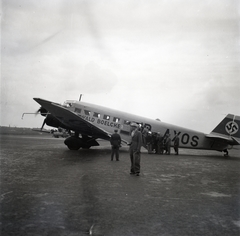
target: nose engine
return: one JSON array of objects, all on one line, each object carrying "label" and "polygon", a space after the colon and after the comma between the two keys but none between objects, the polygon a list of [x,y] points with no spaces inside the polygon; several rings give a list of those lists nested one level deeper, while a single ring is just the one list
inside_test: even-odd
[{"label": "nose engine", "polygon": [[45,124],[49,126],[57,128],[59,127],[66,128],[62,123],[47,111],[44,107],[40,107],[38,111],[36,112],[39,113],[43,116],[45,117],[41,128],[42,130]]}]

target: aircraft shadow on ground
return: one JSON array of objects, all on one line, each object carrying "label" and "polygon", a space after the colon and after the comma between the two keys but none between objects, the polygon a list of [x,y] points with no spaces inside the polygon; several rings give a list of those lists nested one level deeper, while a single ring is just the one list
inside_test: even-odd
[{"label": "aircraft shadow on ground", "polygon": [[[193,153],[191,149],[191,151],[185,150],[182,154],[180,153],[177,157],[173,152],[171,155],[161,154],[161,155],[153,153],[154,154],[148,154],[146,149],[145,151],[145,148],[142,152],[142,157],[150,157],[152,156],[162,158],[175,158],[179,160],[179,161],[184,158],[192,158],[193,160],[197,158],[212,159],[210,160],[215,159],[219,161],[235,161],[239,162],[240,158],[234,153],[233,157],[231,154],[227,157],[223,156],[222,153],[218,152],[214,153],[197,153],[199,152]],[[71,160],[74,159],[77,161],[86,162],[93,161],[98,158],[102,157],[106,157],[106,156],[110,158],[111,154],[111,147],[94,147],[90,149],[80,149],[77,151],[65,150],[62,154],[62,158]],[[122,154],[127,156],[129,152],[128,147],[123,146],[125,147],[120,148],[120,155]]]}]

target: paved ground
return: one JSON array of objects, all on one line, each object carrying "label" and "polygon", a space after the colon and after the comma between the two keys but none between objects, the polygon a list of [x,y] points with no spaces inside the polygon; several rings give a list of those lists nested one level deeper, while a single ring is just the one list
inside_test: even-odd
[{"label": "paved ground", "polygon": [[119,162],[110,162],[110,148],[106,142],[100,147],[88,150],[69,151],[63,143],[63,139],[57,139],[44,137],[14,136],[1,135],[1,235],[25,235],[66,235],[70,236],[89,235],[122,236],[138,235],[163,235],[167,236],[178,235],[240,235],[240,152],[229,152],[233,156],[227,159],[216,152],[211,152],[180,150],[182,154],[178,156],[173,155],[169,156],[148,155],[146,152],[142,153],[142,174],[138,177],[129,175],[129,156],[126,148],[122,148]]}]

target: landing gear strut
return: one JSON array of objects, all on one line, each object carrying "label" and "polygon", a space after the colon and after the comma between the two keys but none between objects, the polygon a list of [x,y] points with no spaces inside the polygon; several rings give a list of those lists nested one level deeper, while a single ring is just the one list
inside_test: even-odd
[{"label": "landing gear strut", "polygon": [[90,136],[82,135],[82,138],[79,137],[79,133],[75,132],[74,136],[71,136],[64,140],[65,145],[67,145],[70,150],[77,150],[81,148],[85,149],[89,149],[92,146],[99,146],[99,143],[93,138],[88,137]]},{"label": "landing gear strut", "polygon": [[225,158],[226,157],[228,157],[228,150],[226,148],[225,150],[223,150]]}]

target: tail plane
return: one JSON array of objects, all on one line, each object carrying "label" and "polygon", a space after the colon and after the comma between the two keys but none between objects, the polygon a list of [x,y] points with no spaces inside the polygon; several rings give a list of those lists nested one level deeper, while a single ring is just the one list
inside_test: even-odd
[{"label": "tail plane", "polygon": [[239,139],[240,137],[240,116],[236,116],[232,114],[228,114],[214,129],[211,133],[212,134],[216,134],[230,137],[229,136]]}]

